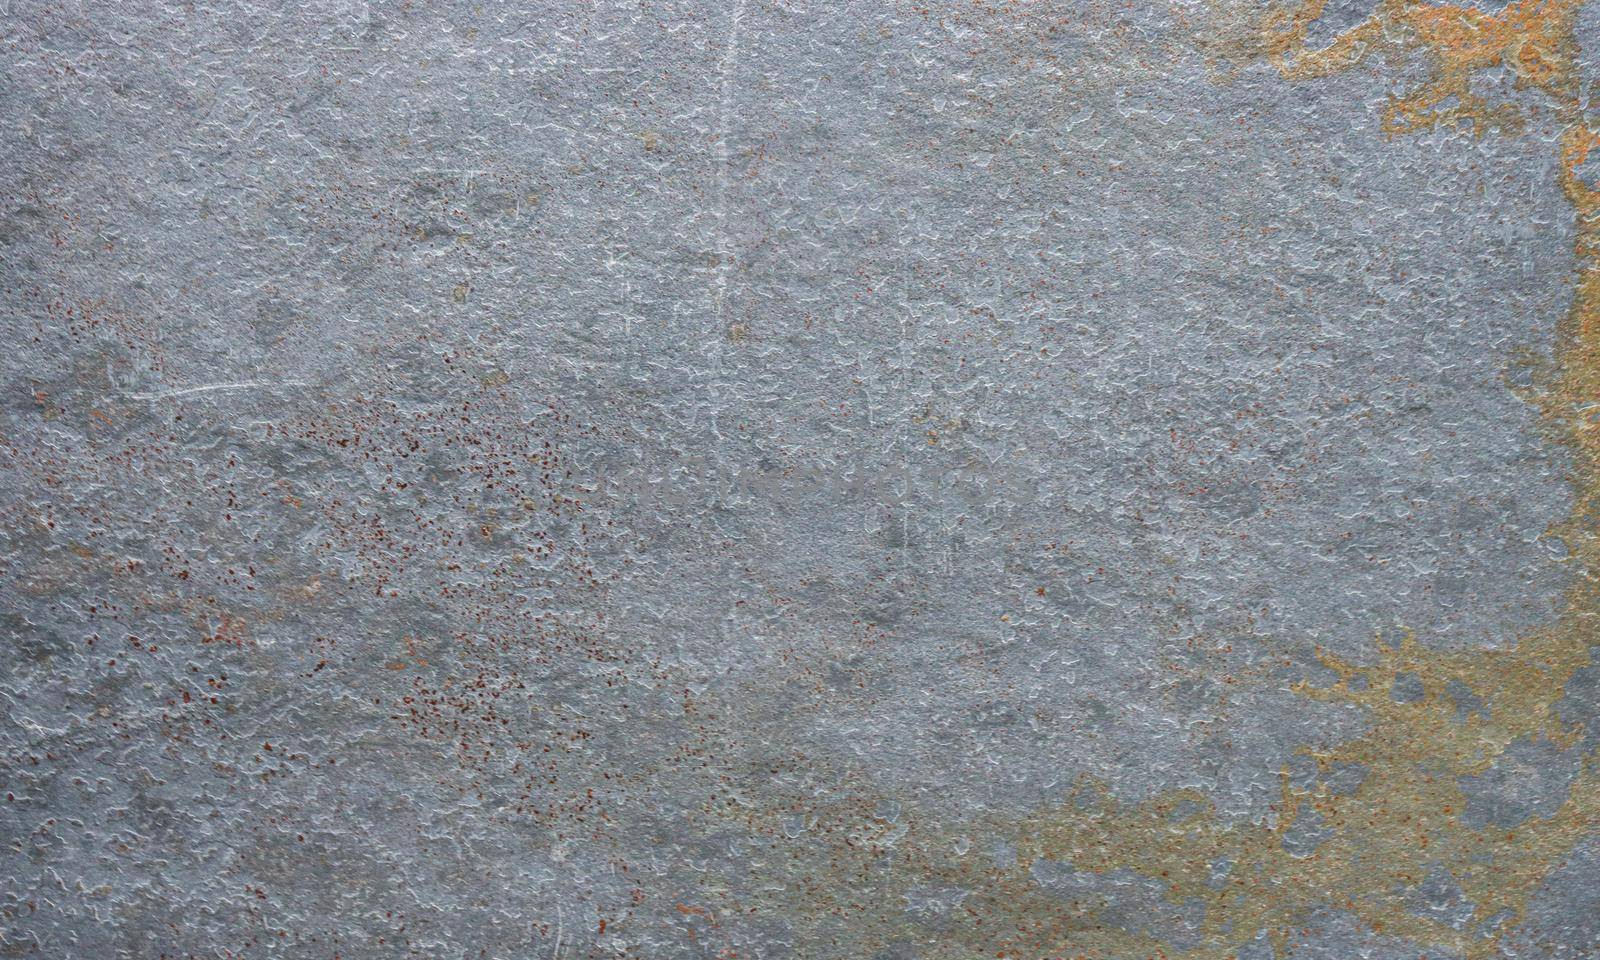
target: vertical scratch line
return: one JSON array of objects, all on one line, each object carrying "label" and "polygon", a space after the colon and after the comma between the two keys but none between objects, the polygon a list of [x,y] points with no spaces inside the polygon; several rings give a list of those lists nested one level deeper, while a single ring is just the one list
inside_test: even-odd
[{"label": "vertical scratch line", "polygon": [[712,377],[709,392],[711,400],[711,423],[713,434],[720,440],[720,400],[718,388],[722,373],[722,339],[726,335],[725,316],[733,249],[728,227],[729,167],[731,156],[729,143],[733,121],[733,104],[738,63],[740,23],[746,0],[736,0],[730,13],[727,41],[719,67],[720,81],[718,123],[714,157],[716,168],[713,208],[716,224],[717,263],[713,283],[713,305],[714,327],[711,340],[712,358]]},{"label": "vertical scratch line", "polygon": [[719,130],[716,142],[715,161],[717,166],[715,208],[718,236],[718,262],[715,280],[714,310],[719,329],[724,316],[732,254],[732,245],[727,226],[728,202],[728,168],[731,158],[729,140],[731,135],[733,99],[738,62],[740,24],[744,7],[744,0],[736,0],[731,11],[727,42],[720,66]]}]

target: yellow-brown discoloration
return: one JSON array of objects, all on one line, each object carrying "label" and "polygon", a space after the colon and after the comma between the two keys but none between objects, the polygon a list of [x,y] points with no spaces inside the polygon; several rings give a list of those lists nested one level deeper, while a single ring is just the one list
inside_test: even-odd
[{"label": "yellow-brown discoloration", "polygon": [[1313,0],[1266,17],[1258,49],[1294,81],[1341,73],[1379,52],[1396,58],[1419,54],[1430,59],[1431,76],[1418,90],[1393,98],[1384,115],[1385,130],[1393,135],[1429,128],[1442,123],[1470,122],[1480,134],[1492,128],[1518,130],[1522,119],[1515,105],[1494,103],[1473,90],[1473,81],[1489,68],[1505,67],[1519,83],[1548,95],[1558,108],[1578,96],[1572,23],[1580,4],[1575,0],[1523,0],[1494,15],[1468,7],[1390,0],[1380,3],[1370,18],[1342,34],[1320,51],[1306,49],[1307,28],[1322,15],[1326,0]]},{"label": "yellow-brown discoloration", "polygon": [[[1181,957],[1223,960],[1264,934],[1280,955],[1317,911],[1344,911],[1374,932],[1479,960],[1495,955],[1505,934],[1523,920],[1537,884],[1600,825],[1600,754],[1587,755],[1560,809],[1511,828],[1469,819],[1462,778],[1485,774],[1518,742],[1548,742],[1563,750],[1579,749],[1577,735],[1555,710],[1572,675],[1589,663],[1600,606],[1600,541],[1594,536],[1600,513],[1600,190],[1579,175],[1600,137],[1584,116],[1573,31],[1578,0],[1523,0],[1492,14],[1465,7],[1393,0],[1319,50],[1307,49],[1308,28],[1322,13],[1325,0],[1311,0],[1255,17],[1248,31],[1237,14],[1208,50],[1235,63],[1266,59],[1290,81],[1313,80],[1353,68],[1375,54],[1430,68],[1418,88],[1391,97],[1382,124],[1391,137],[1449,124],[1469,124],[1476,134],[1519,132],[1538,102],[1561,124],[1559,183],[1577,218],[1577,279],[1550,372],[1532,394],[1548,433],[1574,452],[1574,511],[1558,531],[1573,558],[1574,582],[1559,621],[1500,649],[1437,652],[1415,635],[1379,648],[1374,663],[1358,664],[1324,653],[1320,659],[1338,678],[1332,685],[1297,684],[1303,697],[1357,706],[1371,722],[1367,734],[1325,750],[1302,749],[1323,774],[1357,765],[1366,775],[1355,790],[1333,791],[1323,779],[1297,785],[1284,770],[1273,818],[1253,824],[1229,821],[1198,791],[1176,791],[1135,806],[1117,802],[1099,785],[1083,784],[1064,804],[1020,823],[975,822],[955,831],[933,825],[907,827],[876,818],[869,800],[848,797],[823,804],[797,796],[793,810],[746,820],[757,832],[777,836],[785,813],[809,816],[828,860],[782,897],[786,914],[809,917],[819,938],[842,926],[878,925],[881,939],[927,938],[904,920],[909,890],[941,886],[964,891],[940,931],[934,957]],[[1159,925],[1110,918],[1096,893],[1071,902],[1042,890],[1033,868],[1048,861],[1087,874],[1159,885],[1166,903],[1197,918],[1199,937],[1184,944],[1162,942]],[[1457,928],[1409,910],[1406,894],[1439,869],[1447,872],[1474,906],[1472,921]],[[1527,104],[1497,103],[1474,87],[1494,67],[1509,71],[1519,89],[1539,94]],[[967,836],[1004,839],[1018,852],[1014,865],[997,866],[985,851],[971,852]],[[1312,850],[1285,848],[1288,831],[1314,816],[1326,834]],[[1401,677],[1411,690],[1396,696]]]}]

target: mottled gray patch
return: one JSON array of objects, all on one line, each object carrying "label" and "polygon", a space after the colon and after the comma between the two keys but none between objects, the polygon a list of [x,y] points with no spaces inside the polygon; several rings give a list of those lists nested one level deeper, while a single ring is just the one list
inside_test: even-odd
[{"label": "mottled gray patch", "polygon": [[1475,915],[1476,905],[1467,898],[1459,882],[1444,867],[1432,866],[1423,881],[1409,890],[1406,897],[1408,910],[1413,913],[1444,924],[1458,930],[1466,929],[1471,923]]},{"label": "mottled gray patch", "polygon": [[1531,818],[1547,818],[1553,815],[1567,799],[1572,784],[1584,760],[1583,750],[1576,748],[1564,749],[1545,738],[1522,738],[1509,744],[1494,766],[1477,776],[1460,777],[1458,782],[1467,799],[1463,822],[1478,829],[1489,824],[1514,828]]},{"label": "mottled gray patch", "polygon": [[1420,677],[1413,673],[1407,672],[1401,672],[1395,676],[1390,689],[1391,698],[1395,703],[1404,704],[1416,703],[1425,697],[1425,687]]},{"label": "mottled gray patch", "polygon": [[1459,680],[1453,678],[1446,683],[1444,691],[1456,705],[1455,719],[1459,722],[1465,722],[1470,718],[1475,716],[1481,719],[1489,719],[1485,701],[1467,685]]},{"label": "mottled gray patch", "polygon": [[1358,25],[1372,15],[1378,7],[1378,0],[1329,0],[1323,7],[1320,16],[1308,26],[1306,40],[1308,48],[1315,50],[1324,48],[1339,35]]},{"label": "mottled gray patch", "polygon": [[1374,960],[1461,960],[1460,952],[1434,947],[1419,947],[1398,938],[1377,933],[1344,911],[1317,911],[1291,939],[1289,956],[1306,960],[1347,960],[1358,957]]},{"label": "mottled gray patch", "polygon": [[1174,904],[1167,895],[1167,886],[1158,880],[1124,869],[1102,872],[1078,871],[1070,865],[1048,860],[1037,860],[1029,869],[1034,880],[1054,897],[1066,902],[1070,911],[1093,909],[1093,914],[1117,928],[1149,935],[1177,950],[1191,950],[1201,942],[1205,910],[1203,903],[1192,900]]},{"label": "mottled gray patch", "polygon": [[1527,920],[1507,935],[1502,954],[1510,960],[1577,960],[1600,955],[1600,843],[1592,838],[1580,844],[1567,859],[1543,880],[1529,903]]},{"label": "mottled gray patch", "polygon": [[[1591,663],[1574,673],[1566,685],[1563,697],[1555,704],[1555,711],[1562,722],[1583,730],[1583,744],[1592,750],[1600,747],[1600,663]],[[1591,659],[1596,648],[1590,647]]]},{"label": "mottled gray patch", "polygon": [[1288,766],[1291,784],[1297,788],[1310,791],[1324,791],[1333,796],[1348,796],[1355,793],[1365,780],[1369,772],[1365,765],[1356,763],[1343,763],[1331,765],[1325,771],[1314,757],[1302,754],[1293,758]]},{"label": "mottled gray patch", "polygon": [[1328,827],[1321,812],[1307,804],[1299,809],[1295,818],[1283,832],[1280,843],[1285,851],[1297,858],[1305,858],[1313,855],[1321,844],[1333,835],[1334,831]]}]

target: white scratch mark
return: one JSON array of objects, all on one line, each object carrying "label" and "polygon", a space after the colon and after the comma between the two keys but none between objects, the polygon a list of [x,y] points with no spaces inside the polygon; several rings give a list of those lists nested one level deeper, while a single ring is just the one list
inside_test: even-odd
[{"label": "white scratch mark", "polygon": [[733,120],[733,105],[738,62],[740,25],[746,0],[736,0],[730,13],[728,39],[720,65],[720,91],[718,126],[715,155],[716,168],[714,210],[716,223],[717,261],[713,285],[713,309],[715,325],[712,335],[711,427],[715,437],[721,441],[719,425],[720,401],[716,393],[722,370],[722,340],[727,333],[724,318],[732,264],[733,249],[728,227],[729,166],[731,159],[729,144]]},{"label": "white scratch mark", "polygon": [[728,168],[730,161],[729,139],[731,134],[734,91],[737,70],[740,22],[743,14],[744,0],[736,0],[731,12],[728,39],[720,67],[721,77],[719,127],[716,150],[717,175],[716,182],[716,211],[719,253],[714,306],[719,327],[724,314],[732,254],[732,246],[727,227],[728,201]]},{"label": "white scratch mark", "polygon": [[285,386],[304,386],[304,381],[247,381],[243,382],[208,384],[191,387],[127,394],[130,399],[143,401],[148,400],[155,400],[208,392],[241,390]]}]

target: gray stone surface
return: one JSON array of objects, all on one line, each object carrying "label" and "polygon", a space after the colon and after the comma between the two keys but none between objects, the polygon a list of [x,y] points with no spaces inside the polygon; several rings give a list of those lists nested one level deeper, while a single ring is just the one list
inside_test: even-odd
[{"label": "gray stone surface", "polygon": [[[972,863],[1015,840],[991,824],[1022,821],[1092,777],[1120,804],[1196,789],[1223,823],[1273,823],[1288,768],[1305,789],[1360,790],[1366,768],[1308,771],[1302,757],[1371,729],[1363,707],[1305,698],[1296,681],[1330,682],[1317,650],[1369,663],[1375,640],[1412,632],[1437,651],[1500,649],[1557,618],[1573,569],[1549,529],[1571,513],[1570,455],[1541,432],[1516,358],[1549,355],[1572,287],[1574,219],[1553,174],[1558,121],[1547,113],[1519,137],[1476,137],[1466,128],[1391,139],[1378,126],[1394,80],[1377,65],[1302,84],[1259,62],[1220,72],[1203,41],[1215,8],[1197,3],[1108,6],[776,2],[12,3],[0,27],[0,261],[3,265],[0,746],[0,955],[58,957],[958,957],[967,881],[909,880],[890,922],[830,900],[889,881],[889,866],[817,879],[835,824],[821,810],[860,801],[863,842],[892,852],[931,834]],[[1552,816],[1594,745],[1593,669],[1562,704],[1584,745],[1530,742],[1465,785],[1472,827]],[[1038,857],[1019,866],[1045,898],[1091,901],[1103,922],[1184,951],[1207,949],[1203,903],[1170,899],[1161,880]],[[1543,884],[1511,957],[1594,956],[1594,857],[1591,848]],[[1362,926],[1332,892],[1296,935],[1300,957],[1458,956]],[[1395,895],[1396,909],[1470,926],[1459,883],[1436,871]],[[1283,847],[1306,858],[1334,831],[1308,815],[1284,832]],[[1400,706],[1432,696],[1414,675],[1392,690]],[[1281,958],[1264,934],[1237,955]],[[1342,7],[1321,41],[1364,16]]]}]

